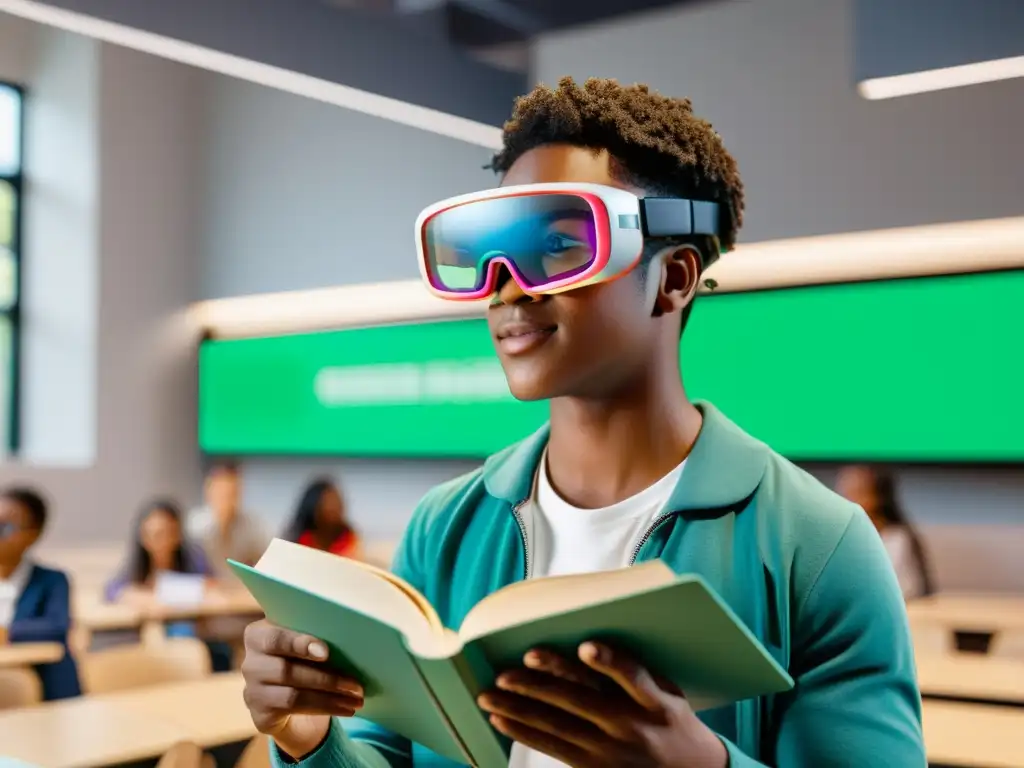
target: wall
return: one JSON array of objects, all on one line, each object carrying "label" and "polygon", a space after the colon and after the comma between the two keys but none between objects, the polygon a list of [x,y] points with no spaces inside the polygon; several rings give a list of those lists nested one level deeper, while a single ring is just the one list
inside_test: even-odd
[{"label": "wall", "polygon": [[[490,153],[475,146],[223,76],[204,76],[204,213],[201,229],[201,292],[205,298],[411,278],[418,276],[413,247],[412,224],[421,208],[438,199],[494,184],[493,173],[483,170]],[[396,537],[425,490],[472,467],[473,463],[449,462],[251,460],[246,462],[246,504],[278,527],[295,504],[305,482],[319,474],[336,475],[343,483],[355,521],[369,536]]]},{"label": "wall", "polygon": [[[1024,210],[1024,154],[1020,150],[1020,136],[1024,134],[1024,79],[877,102],[866,101],[855,93],[852,70],[852,8],[849,0],[762,0],[701,4],[638,16],[617,23],[545,36],[534,47],[534,79],[553,85],[561,75],[615,77],[622,82],[645,82],[667,94],[691,97],[696,112],[712,122],[739,163],[747,195],[747,216],[742,238],[748,241],[1021,214]],[[923,522],[1024,523],[1024,467],[996,470],[909,468],[900,471],[901,491],[909,512]],[[831,468],[812,468],[825,482],[832,483]]]},{"label": "wall", "polygon": [[742,239],[749,241],[949,221],[1020,215],[1024,208],[1024,185],[1018,183],[1024,163],[1018,139],[1024,129],[1024,78],[871,103],[855,92],[852,65],[852,0],[760,0],[756,2],[699,3],[677,9],[638,16],[617,23],[542,37],[535,46],[534,79],[553,84],[560,76],[617,78],[623,82],[645,82],[667,94],[691,97],[696,112],[712,122],[739,163],[749,203]]},{"label": "wall", "polygon": [[492,184],[493,174],[482,169],[490,154],[482,148],[373,117],[224,76],[209,74],[204,77],[205,161],[201,289],[205,298],[417,277],[418,273],[413,250],[412,222],[422,208],[438,199]]},{"label": "wall", "polygon": [[[30,89],[27,142],[41,141],[29,154],[26,245],[25,368],[26,455],[0,465],[0,483],[29,482],[45,489],[55,513],[48,544],[121,541],[140,502],[157,491],[194,498],[199,481],[195,447],[192,345],[180,310],[198,296],[198,265],[194,246],[199,102],[195,70],[0,15],[0,65],[16,56],[22,80]],[[52,304],[57,297],[70,306],[61,315]],[[53,159],[73,152],[63,170]],[[56,452],[63,427],[65,455]],[[48,142],[54,153],[40,153]]]}]

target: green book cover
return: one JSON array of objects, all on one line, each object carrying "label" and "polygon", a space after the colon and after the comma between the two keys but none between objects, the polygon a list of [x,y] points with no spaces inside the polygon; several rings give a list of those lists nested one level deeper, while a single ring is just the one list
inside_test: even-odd
[{"label": "green book cover", "polygon": [[516,583],[489,596],[472,609],[457,632],[443,626],[432,607],[414,588],[384,570],[276,539],[254,569],[231,561],[231,566],[274,623],[321,638],[330,647],[330,664],[363,682],[367,695],[360,716],[390,729],[451,759],[487,768],[507,765],[506,747],[475,703],[476,695],[492,686],[497,672],[520,665],[524,652],[539,645],[575,655],[577,645],[588,639],[600,639],[632,653],[653,671],[679,685],[697,711],[791,688],[792,680],[723,602],[697,575],[678,576],[659,561],[617,571],[539,579]]}]

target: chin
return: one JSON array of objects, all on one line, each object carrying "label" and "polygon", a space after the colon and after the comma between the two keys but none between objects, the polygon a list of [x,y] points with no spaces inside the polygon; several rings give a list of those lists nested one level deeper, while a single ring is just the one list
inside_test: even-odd
[{"label": "chin", "polygon": [[551,399],[557,395],[555,388],[551,386],[550,380],[546,376],[536,375],[533,371],[528,374],[526,372],[506,371],[506,376],[509,389],[513,397],[520,401],[535,401]]}]

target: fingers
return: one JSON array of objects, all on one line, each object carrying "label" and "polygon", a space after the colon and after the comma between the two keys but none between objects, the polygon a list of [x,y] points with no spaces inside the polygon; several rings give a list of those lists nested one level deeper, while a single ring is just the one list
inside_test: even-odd
[{"label": "fingers", "polygon": [[611,679],[639,705],[650,712],[661,712],[664,708],[662,690],[648,671],[628,656],[599,643],[588,642],[581,645],[579,649],[579,657],[586,665]]},{"label": "fingers", "polygon": [[337,674],[326,667],[280,657],[247,653],[241,666],[243,674],[247,682],[283,686],[297,689],[319,691],[348,697],[361,702],[363,695],[362,687],[355,681],[345,676]]},{"label": "fingers", "polygon": [[244,696],[246,703],[254,717],[259,713],[267,722],[277,722],[282,715],[328,715],[340,717],[351,717],[361,708],[362,700],[314,690],[303,690],[281,686],[268,685],[253,687],[247,685]]},{"label": "fingers", "polygon": [[600,690],[606,678],[578,660],[566,657],[545,649],[538,648],[525,653],[523,661],[525,666],[530,669],[546,673],[596,690]]},{"label": "fingers", "polygon": [[490,721],[496,729],[513,739],[561,760],[570,765],[593,764],[595,755],[609,755],[618,747],[609,737],[591,723],[580,719],[565,711],[518,695],[493,690],[480,696],[478,702],[482,708],[490,714]]},{"label": "fingers", "polygon": [[507,671],[500,675],[496,681],[499,691],[509,692],[567,713],[592,724],[613,738],[626,741],[630,740],[634,735],[629,725],[636,722],[638,716],[642,718],[648,713],[638,707],[627,697],[598,692],[591,688],[567,681],[546,673],[523,669]]},{"label": "fingers", "polygon": [[551,734],[498,715],[491,715],[490,720],[491,724],[501,733],[510,739],[532,749],[554,758],[558,761],[568,766],[578,767],[590,765],[594,762],[593,757],[584,750]]},{"label": "fingers", "polygon": [[291,631],[272,624],[264,619],[249,625],[245,630],[244,641],[246,650],[266,655],[323,662],[328,659],[328,650],[325,644],[314,637]]},{"label": "fingers", "polygon": [[326,646],[315,638],[286,630],[263,620],[248,627],[245,634],[245,656],[241,668],[245,682],[244,699],[258,730],[275,736],[296,730],[290,723],[295,715],[318,715],[350,717],[363,706],[364,691],[359,682],[332,670],[323,664],[328,655]]}]

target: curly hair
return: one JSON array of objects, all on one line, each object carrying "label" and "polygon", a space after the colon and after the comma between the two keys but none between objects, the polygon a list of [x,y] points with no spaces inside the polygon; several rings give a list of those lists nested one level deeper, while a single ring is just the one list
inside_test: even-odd
[{"label": "curly hair", "polygon": [[543,145],[560,143],[605,150],[613,157],[613,173],[619,181],[642,188],[651,194],[714,201],[720,203],[719,246],[726,251],[733,247],[742,221],[744,205],[743,186],[734,160],[709,122],[695,116],[689,99],[665,97],[642,84],[623,86],[614,80],[590,78],[581,87],[571,77],[563,77],[555,89],[540,84],[528,94],[517,99],[512,116],[503,127],[503,147],[493,158],[489,168],[503,175],[522,154]]}]

